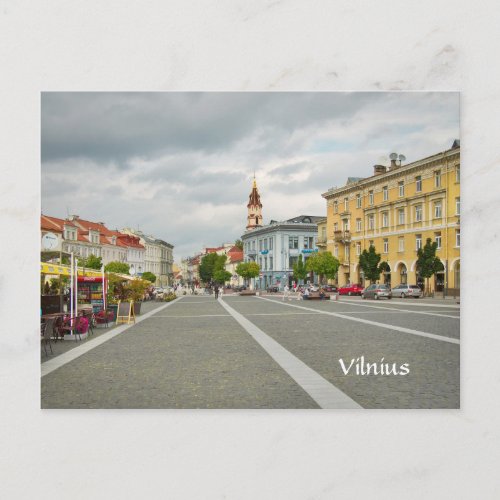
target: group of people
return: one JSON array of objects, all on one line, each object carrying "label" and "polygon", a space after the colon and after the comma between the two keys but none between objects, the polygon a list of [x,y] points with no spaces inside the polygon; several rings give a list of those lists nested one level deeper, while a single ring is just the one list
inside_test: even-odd
[{"label": "group of people", "polygon": [[[293,293],[293,297],[299,300],[306,300],[310,299],[310,295],[312,291],[316,291],[310,286],[298,286],[295,283],[291,290],[287,283],[285,284],[284,289],[282,300],[291,300],[292,296],[291,294]],[[323,300],[325,297],[325,293],[322,287],[319,287],[318,291],[320,300]]]}]

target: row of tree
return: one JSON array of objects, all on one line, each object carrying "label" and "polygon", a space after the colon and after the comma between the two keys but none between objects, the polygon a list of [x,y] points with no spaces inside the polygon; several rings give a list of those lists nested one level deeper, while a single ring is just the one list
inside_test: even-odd
[{"label": "row of tree", "polygon": [[[293,275],[296,280],[305,280],[310,272],[317,274],[321,283],[326,279],[335,279],[340,265],[340,261],[329,252],[322,252],[311,255],[304,264],[302,254],[299,255],[298,261],[293,267]],[[426,279],[426,288],[429,292],[429,280],[434,274],[443,270],[444,266],[436,255],[437,243],[428,238],[425,245],[417,251],[417,260],[416,267],[420,276]],[[225,255],[219,255],[212,253],[203,257],[200,264],[199,271],[201,280],[208,283],[214,281],[222,284],[231,279],[231,274],[223,269],[227,258]],[[359,265],[365,276],[371,283],[378,281],[382,273],[390,271],[390,267],[387,262],[381,260],[381,254],[377,253],[374,246],[370,245],[369,249],[362,252],[359,258]],[[237,274],[246,280],[257,277],[260,271],[259,265],[255,262],[245,262],[239,264],[236,269]]]}]

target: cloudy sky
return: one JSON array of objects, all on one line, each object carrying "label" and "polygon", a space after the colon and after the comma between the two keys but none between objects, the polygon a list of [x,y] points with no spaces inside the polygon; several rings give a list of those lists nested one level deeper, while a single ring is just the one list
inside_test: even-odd
[{"label": "cloudy sky", "polygon": [[321,194],[333,186],[343,185],[348,176],[366,177],[372,175],[374,163],[387,164],[390,152],[404,153],[407,163],[446,150],[459,135],[459,95],[455,93],[102,93],[42,93],[41,117],[42,210],[44,214],[61,217],[75,213],[86,219],[105,222],[110,229],[132,226],[174,244],[175,261],[199,251],[204,246],[214,246],[239,238],[245,229],[248,197],[255,171],[263,205],[264,222],[290,218],[300,214],[326,215],[326,204]]}]

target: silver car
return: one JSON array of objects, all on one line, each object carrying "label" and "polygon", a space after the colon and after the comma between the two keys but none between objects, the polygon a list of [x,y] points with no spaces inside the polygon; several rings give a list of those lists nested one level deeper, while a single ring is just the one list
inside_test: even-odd
[{"label": "silver car", "polygon": [[401,297],[399,298],[412,297],[418,298],[422,297],[422,291],[419,286],[415,285],[401,284],[392,289],[393,297]]},{"label": "silver car", "polygon": [[379,299],[382,297],[389,299],[391,299],[392,295],[391,290],[389,286],[385,284],[373,284],[365,288],[361,294],[362,299],[370,298]]}]

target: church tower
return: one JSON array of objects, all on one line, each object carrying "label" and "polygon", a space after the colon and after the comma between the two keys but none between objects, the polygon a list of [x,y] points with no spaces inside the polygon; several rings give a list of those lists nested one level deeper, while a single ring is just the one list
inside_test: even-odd
[{"label": "church tower", "polygon": [[262,206],[255,178],[254,175],[252,191],[249,196],[249,201],[247,205],[248,210],[247,223],[246,229],[249,230],[262,226]]}]

